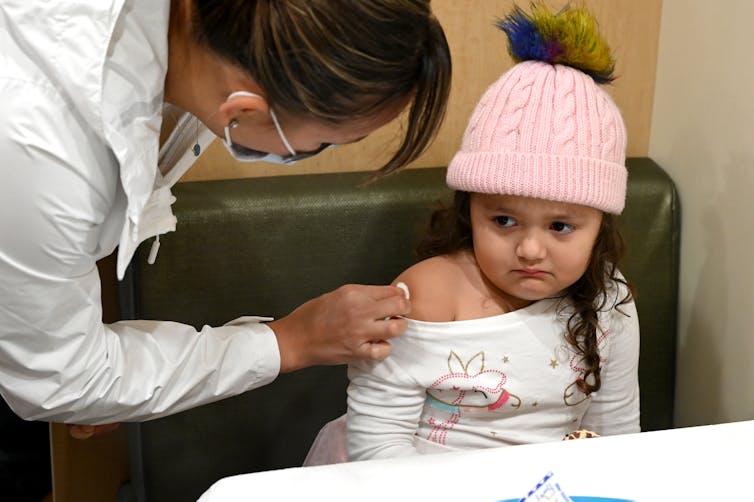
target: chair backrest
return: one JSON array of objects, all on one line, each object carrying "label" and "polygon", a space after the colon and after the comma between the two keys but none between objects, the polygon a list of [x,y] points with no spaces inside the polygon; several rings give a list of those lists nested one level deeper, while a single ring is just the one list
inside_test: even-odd
[{"label": "chair backrest", "polygon": [[[387,284],[415,260],[413,250],[437,200],[451,196],[444,182],[444,168],[412,169],[363,187],[364,173],[317,174],[242,180],[181,183],[174,188],[178,232],[162,236],[160,254],[155,266],[146,265],[147,246],[142,246],[121,286],[123,318],[169,319],[197,326],[222,324],[243,314],[282,316],[309,299],[346,283]],[[316,367],[281,376],[270,385],[233,398],[157,420],[129,426],[132,480],[120,495],[122,499],[143,502],[194,500],[219,478],[242,473],[300,465],[320,426],[345,412],[345,367]],[[679,235],[679,207],[674,185],[662,169],[648,158],[629,159],[629,185],[627,207],[621,219],[630,250],[622,271],[638,288],[637,305],[642,326],[640,374],[643,431],[672,427],[674,389]]]}]

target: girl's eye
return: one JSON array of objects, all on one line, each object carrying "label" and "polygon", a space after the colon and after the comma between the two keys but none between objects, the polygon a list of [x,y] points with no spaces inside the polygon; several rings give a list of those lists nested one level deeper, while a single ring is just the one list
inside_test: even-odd
[{"label": "girl's eye", "polygon": [[551,229],[557,233],[571,233],[574,229],[573,225],[566,223],[557,221],[551,224]]},{"label": "girl's eye", "polygon": [[514,226],[516,222],[514,218],[507,216],[495,216],[494,220],[496,224],[502,227],[509,227]]}]

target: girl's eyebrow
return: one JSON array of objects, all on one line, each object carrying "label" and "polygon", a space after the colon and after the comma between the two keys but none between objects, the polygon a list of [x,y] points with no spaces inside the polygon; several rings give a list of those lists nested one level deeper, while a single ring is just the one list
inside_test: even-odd
[{"label": "girl's eyebrow", "polygon": [[[555,221],[561,220],[570,221],[581,219],[585,216],[585,212],[580,211],[577,209],[567,212],[565,212],[558,210],[551,212],[545,212],[540,215],[545,219]],[[514,216],[518,215],[521,212],[526,215],[526,211],[517,211],[504,206],[496,205],[492,205],[488,208],[491,212],[507,214]]]},{"label": "girl's eyebrow", "polygon": [[581,217],[581,215],[576,212],[572,212],[574,213],[556,213],[552,214],[548,217],[549,219],[558,220],[575,219]]},{"label": "girl's eyebrow", "polygon": [[495,212],[510,213],[514,213],[514,211],[508,208],[502,206],[498,206],[497,205],[493,206],[488,206],[488,210]]}]

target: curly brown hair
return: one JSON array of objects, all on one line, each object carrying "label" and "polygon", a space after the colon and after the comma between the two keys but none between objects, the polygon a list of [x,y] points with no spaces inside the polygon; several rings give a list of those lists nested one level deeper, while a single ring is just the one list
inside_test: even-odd
[{"label": "curly brown hair", "polygon": [[[625,252],[625,244],[614,216],[604,212],[601,224],[586,271],[579,279],[566,290],[560,313],[570,306],[566,329],[565,338],[582,358],[586,370],[577,383],[580,390],[588,395],[601,388],[601,371],[598,344],[598,333],[602,331],[598,317],[599,312],[619,307],[631,301],[635,294],[633,288],[619,273],[617,267]],[[426,232],[416,250],[419,260],[473,249],[470,209],[471,193],[456,190],[452,205],[442,205],[433,212]],[[625,286],[626,295],[611,302],[610,283]]]}]

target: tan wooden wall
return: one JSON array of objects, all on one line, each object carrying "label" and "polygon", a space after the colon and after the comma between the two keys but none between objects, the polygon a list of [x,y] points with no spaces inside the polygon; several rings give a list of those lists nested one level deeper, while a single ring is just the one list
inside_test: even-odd
[{"label": "tan wooden wall", "polygon": [[[494,25],[495,21],[509,12],[514,0],[432,0],[433,7],[446,32],[454,65],[453,85],[447,118],[435,144],[412,166],[419,167],[446,165],[458,148],[467,120],[477,101],[488,85],[513,64],[506,50],[506,37]],[[585,4],[595,13],[602,30],[616,57],[618,78],[608,89],[622,111],[629,135],[628,156],[647,156],[654,87],[661,8],[661,0],[585,0]],[[219,142],[215,142],[184,177],[183,181],[236,178],[316,172],[371,170],[378,168],[388,159],[391,146],[396,146],[401,123],[395,121],[359,143],[329,150],[318,156],[298,163],[290,168],[260,163],[245,164],[234,161]],[[556,9],[566,4],[566,0],[547,0],[547,4]],[[517,3],[524,8],[528,7],[528,0],[522,0]]]}]

